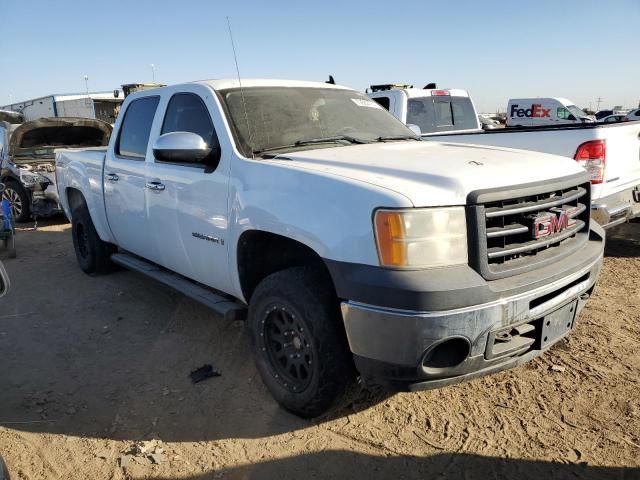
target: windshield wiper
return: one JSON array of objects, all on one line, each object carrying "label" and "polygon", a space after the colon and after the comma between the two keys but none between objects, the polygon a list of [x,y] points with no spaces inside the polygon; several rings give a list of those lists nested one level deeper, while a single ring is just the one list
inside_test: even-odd
[{"label": "windshield wiper", "polygon": [[301,140],[296,142],[296,146],[300,145],[304,145],[322,143],[331,143],[345,141],[349,143],[356,144],[364,144],[369,143],[369,141],[361,139],[347,135],[337,135],[335,136],[323,137],[306,140]]},{"label": "windshield wiper", "polygon": [[399,135],[395,136],[381,136],[376,139],[379,142],[389,141],[400,140],[414,140],[421,141],[420,137],[416,135]]},{"label": "windshield wiper", "polygon": [[292,144],[283,145],[259,149],[252,152],[255,156],[264,153],[284,149],[308,145],[327,143],[334,143],[347,142],[353,144],[362,144],[369,143],[369,141],[346,135],[339,135],[337,136],[323,137],[305,140],[299,140]]}]

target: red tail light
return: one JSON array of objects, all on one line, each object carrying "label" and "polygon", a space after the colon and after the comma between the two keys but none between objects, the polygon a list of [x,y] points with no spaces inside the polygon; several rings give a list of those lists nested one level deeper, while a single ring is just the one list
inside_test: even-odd
[{"label": "red tail light", "polygon": [[434,96],[450,96],[450,92],[446,90],[432,90],[431,95]]},{"label": "red tail light", "polygon": [[577,150],[574,159],[580,163],[582,167],[589,172],[592,184],[601,184],[604,180],[604,174],[606,162],[606,145],[605,140],[596,140],[586,142],[580,145]]}]

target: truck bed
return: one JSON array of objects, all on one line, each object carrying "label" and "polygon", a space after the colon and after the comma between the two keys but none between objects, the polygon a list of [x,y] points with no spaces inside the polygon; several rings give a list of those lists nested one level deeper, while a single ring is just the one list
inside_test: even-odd
[{"label": "truck bed", "polygon": [[425,141],[484,145],[537,151],[574,158],[577,149],[583,142],[602,139],[606,140],[606,158],[605,177],[602,184],[593,185],[592,199],[603,198],[629,189],[640,184],[640,122],[624,122],[626,123],[607,124],[557,125],[540,127],[510,128],[491,130],[478,133],[455,133],[444,135],[431,135],[423,137]]}]

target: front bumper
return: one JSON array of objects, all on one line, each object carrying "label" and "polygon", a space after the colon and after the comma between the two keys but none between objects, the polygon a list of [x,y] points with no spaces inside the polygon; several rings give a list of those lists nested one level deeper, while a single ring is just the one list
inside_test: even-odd
[{"label": "front bumper", "polygon": [[607,229],[632,219],[636,217],[640,216],[640,185],[636,186],[601,199],[594,199],[591,206],[591,217],[604,228]]},{"label": "front bumper", "polygon": [[[604,236],[601,229],[595,227],[584,247],[554,265],[520,275],[515,278],[486,282],[485,288],[508,280],[517,287],[510,292],[502,290],[491,301],[444,310],[422,311],[378,306],[351,300],[342,302],[342,311],[346,333],[358,369],[365,382],[385,385],[397,390],[413,390],[437,387],[466,380],[521,364],[540,354],[573,330],[575,320],[592,292],[601,268],[604,245]],[[443,277],[446,271],[432,272]],[[530,288],[522,288],[525,281],[529,282]]]}]

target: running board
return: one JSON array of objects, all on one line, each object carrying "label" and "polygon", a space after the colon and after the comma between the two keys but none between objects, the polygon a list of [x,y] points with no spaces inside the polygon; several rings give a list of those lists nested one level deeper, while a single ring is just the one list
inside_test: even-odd
[{"label": "running board", "polygon": [[161,267],[131,254],[125,253],[116,253],[111,256],[111,261],[116,264],[130,270],[133,270],[158,281],[178,291],[208,307],[216,313],[222,316],[227,320],[245,319],[246,315],[246,306],[228,297],[216,293],[212,290],[202,286],[176,273],[174,273]]}]

